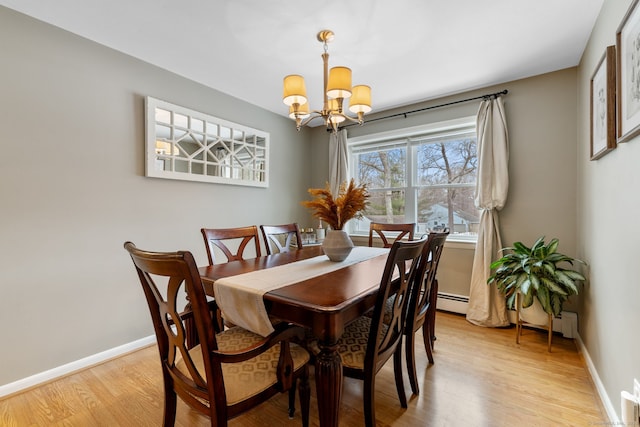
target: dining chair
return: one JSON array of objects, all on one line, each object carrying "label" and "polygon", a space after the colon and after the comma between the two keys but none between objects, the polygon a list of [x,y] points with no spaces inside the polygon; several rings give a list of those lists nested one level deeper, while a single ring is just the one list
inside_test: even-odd
[{"label": "dining chair", "polygon": [[[410,241],[396,241],[391,247],[383,273],[372,317],[362,316],[346,326],[343,334],[337,344],[343,364],[343,372],[345,376],[363,380],[365,426],[375,426],[375,406],[374,401],[375,375],[393,355],[397,393],[402,407],[406,409],[407,403],[402,376],[402,336],[405,328],[410,286],[417,271],[417,267],[427,239]],[[393,302],[388,324],[383,321],[386,304],[389,299]]]},{"label": "dining chair", "polygon": [[417,379],[415,359],[415,332],[422,328],[424,344],[429,363],[434,364],[433,351],[433,344],[435,340],[435,326],[436,306],[438,289],[437,270],[446,239],[449,234],[449,230],[429,233],[413,284],[411,288],[405,333],[405,352],[408,374],[413,394],[419,394],[419,388]]},{"label": "dining chair", "polygon": [[262,233],[267,253],[269,255],[277,253],[289,252],[294,237],[298,249],[302,249],[303,246],[299,228],[297,223],[292,223],[288,224],[271,226],[269,225],[260,225],[260,229]]},{"label": "dining chair", "polygon": [[[173,426],[175,422],[177,400],[178,396],[191,408],[209,417],[212,426],[226,426],[228,420],[258,405],[278,393],[289,391],[289,417],[294,416],[296,382],[298,382],[303,426],[308,426],[310,395],[308,380],[308,363],[310,356],[307,350],[289,341],[296,339],[301,340],[304,336],[304,329],[285,323],[276,324],[271,335],[263,337],[236,326],[217,333],[212,322],[212,312],[216,310],[215,301],[207,301],[199,273],[192,254],[186,251],[170,252],[152,252],[140,250],[130,241],[123,245],[132,258],[148,304],[157,340],[164,385],[164,426]],[[200,343],[190,348],[187,341],[184,321],[190,318],[195,324]],[[178,309],[179,297],[184,291],[189,298],[192,310],[184,311]]]},{"label": "dining chair", "polygon": [[[209,265],[214,265],[216,260],[215,256],[216,248],[220,250],[227,259],[227,262],[244,259],[244,251],[249,244],[253,241],[255,246],[255,257],[261,256],[257,227],[254,225],[243,227],[218,229],[208,228],[202,228],[201,232],[203,236],[208,257]],[[216,314],[217,327],[219,331],[224,328],[225,323],[221,312],[219,309]],[[197,340],[196,336],[190,334],[189,340]],[[192,331],[192,327],[188,327],[188,332]],[[237,248],[233,247],[237,244]]]},{"label": "dining chair", "polygon": [[[248,244],[253,240],[255,247],[255,256],[259,257],[261,254],[257,227],[254,225],[245,227],[218,229],[204,228],[200,229],[204,239],[210,266],[215,263],[215,248],[220,249],[227,259],[227,261],[244,260],[244,251]],[[236,250],[231,249],[231,242],[239,242]]]},{"label": "dining chair", "polygon": [[[397,224],[387,223],[371,222],[370,225],[368,246],[373,248],[373,240],[374,232],[382,239],[383,247],[387,248],[391,247],[394,242],[403,239],[406,235],[409,240],[413,240],[416,223],[401,223]],[[394,233],[394,240],[389,241],[390,236],[388,233]]]}]

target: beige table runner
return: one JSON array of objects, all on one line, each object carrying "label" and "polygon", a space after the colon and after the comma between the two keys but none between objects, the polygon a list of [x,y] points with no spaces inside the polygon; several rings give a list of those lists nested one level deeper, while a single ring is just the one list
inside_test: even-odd
[{"label": "beige table runner", "polygon": [[263,296],[266,292],[312,278],[388,253],[390,249],[363,247],[357,247],[353,249],[348,258],[341,262],[332,262],[324,255],[275,267],[215,280],[214,291],[216,300],[223,313],[224,317],[230,322],[266,337],[274,331],[264,305]]}]

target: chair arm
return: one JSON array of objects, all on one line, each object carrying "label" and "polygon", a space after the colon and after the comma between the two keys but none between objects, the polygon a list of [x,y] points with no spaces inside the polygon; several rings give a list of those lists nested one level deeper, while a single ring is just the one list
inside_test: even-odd
[{"label": "chair arm", "polygon": [[235,352],[226,352],[215,350],[211,352],[213,358],[217,359],[222,363],[235,363],[248,360],[259,355],[275,345],[283,342],[287,343],[293,339],[303,340],[305,336],[305,332],[304,328],[283,322],[273,326],[275,331],[271,334],[252,346],[246,348],[241,351]]}]

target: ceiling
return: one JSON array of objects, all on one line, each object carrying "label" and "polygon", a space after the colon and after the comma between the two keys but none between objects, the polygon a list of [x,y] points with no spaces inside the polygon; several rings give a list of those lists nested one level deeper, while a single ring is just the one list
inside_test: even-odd
[{"label": "ceiling", "polygon": [[311,110],[322,108],[322,44],[315,38],[319,30],[332,29],[336,38],[329,46],[330,66],[343,65],[353,69],[353,84],[371,85],[374,112],[553,71],[577,65],[604,0],[373,0],[363,1],[347,0],[305,1],[277,0],[55,0],[0,0],[0,4],[145,61],[276,113],[286,115],[288,111],[282,101],[282,78],[289,73],[305,75]]}]

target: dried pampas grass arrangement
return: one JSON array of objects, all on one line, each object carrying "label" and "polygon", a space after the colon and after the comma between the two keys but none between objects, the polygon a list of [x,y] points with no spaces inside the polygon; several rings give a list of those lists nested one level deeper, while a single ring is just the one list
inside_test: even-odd
[{"label": "dried pampas grass arrangement", "polygon": [[338,194],[334,199],[328,183],[324,189],[316,188],[309,189],[308,191],[314,199],[310,201],[302,201],[302,205],[313,210],[313,216],[325,222],[334,230],[342,230],[347,221],[353,218],[361,218],[362,212],[367,206],[369,195],[365,184],[356,185],[353,178],[348,185],[344,181],[340,186]]}]

